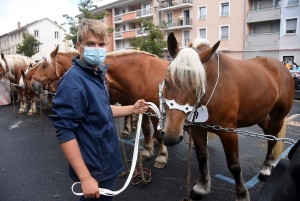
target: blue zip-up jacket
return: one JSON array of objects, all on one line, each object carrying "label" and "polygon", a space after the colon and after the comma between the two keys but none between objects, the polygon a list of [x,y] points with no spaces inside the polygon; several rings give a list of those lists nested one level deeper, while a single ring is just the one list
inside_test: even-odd
[{"label": "blue zip-up jacket", "polygon": [[[58,86],[56,95],[53,101],[53,115],[50,116],[52,123],[56,128],[57,137],[60,143],[66,142],[76,138],[78,142],[83,159],[92,176],[99,182],[111,179],[117,176],[123,170],[123,164],[116,130],[110,105],[108,91],[105,82],[105,75],[109,66],[99,66],[97,71],[94,70],[77,57],[73,59],[73,66],[65,74],[60,81]],[[70,165],[69,173],[72,180],[79,181],[75,172]]]}]

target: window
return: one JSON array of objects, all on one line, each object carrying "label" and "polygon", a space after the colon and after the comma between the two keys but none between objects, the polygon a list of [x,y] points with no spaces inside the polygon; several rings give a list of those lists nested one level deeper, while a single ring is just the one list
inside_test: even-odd
[{"label": "window", "polygon": [[287,0],[287,6],[290,6],[299,5],[299,0]]},{"label": "window", "polygon": [[40,45],[36,46],[36,51],[39,52],[40,52],[40,47],[38,46]]},{"label": "window", "polygon": [[256,10],[261,10],[262,8],[262,0],[254,0],[253,6],[253,10],[258,11]]},{"label": "window", "polygon": [[34,30],[34,36],[38,38],[39,38],[39,31],[38,30]]},{"label": "window", "polygon": [[285,63],[289,62],[290,63],[294,62],[294,56],[283,56],[283,60]]},{"label": "window", "polygon": [[261,34],[261,24],[257,23],[254,23],[252,26],[252,33],[255,34]]},{"label": "window", "polygon": [[55,39],[58,39],[59,37],[59,32],[57,31],[55,31],[54,36],[55,34]]},{"label": "window", "polygon": [[294,19],[286,19],[286,32],[284,33],[288,34],[292,34],[297,32],[297,18],[292,18]]},{"label": "window", "polygon": [[221,3],[221,16],[229,16],[229,2],[224,2],[226,3]]},{"label": "window", "polygon": [[201,6],[203,7],[199,7],[199,19],[206,19],[207,11],[207,7],[205,6]]},{"label": "window", "polygon": [[229,39],[229,26],[221,26],[220,29],[220,39],[227,40],[225,39]]},{"label": "window", "polygon": [[167,13],[166,16],[167,20],[166,18],[167,23],[167,27],[172,27],[173,25],[172,24],[173,18],[173,14],[171,13]]},{"label": "window", "polygon": [[206,28],[200,28],[199,31],[199,37],[206,39],[207,38],[206,35]]},{"label": "window", "polygon": [[190,41],[190,30],[186,30],[184,31],[183,32],[183,37],[184,35],[183,39],[184,41],[183,40],[183,45],[181,46],[188,46],[188,44]]}]

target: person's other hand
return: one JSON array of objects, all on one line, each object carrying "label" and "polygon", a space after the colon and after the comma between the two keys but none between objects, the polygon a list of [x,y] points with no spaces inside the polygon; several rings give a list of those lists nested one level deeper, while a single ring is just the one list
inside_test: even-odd
[{"label": "person's other hand", "polygon": [[146,102],[142,99],[140,100],[138,100],[133,106],[133,113],[136,114],[141,114],[139,113],[144,114],[147,112],[148,108],[148,106]]}]

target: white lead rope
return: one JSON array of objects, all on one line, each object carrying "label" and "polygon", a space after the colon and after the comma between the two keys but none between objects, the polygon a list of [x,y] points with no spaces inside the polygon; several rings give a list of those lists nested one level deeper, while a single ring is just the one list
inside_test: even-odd
[{"label": "white lead rope", "polygon": [[[99,189],[100,195],[113,196],[117,195],[125,190],[129,184],[132,178],[135,168],[138,156],[138,149],[141,127],[142,120],[143,114],[139,114],[139,119],[138,119],[136,136],[135,140],[135,144],[133,153],[133,157],[132,161],[131,168],[129,175],[124,185],[120,190],[116,191],[112,191],[108,189],[100,188]],[[159,116],[160,118],[160,114],[159,110],[156,105],[150,102],[145,102],[150,106],[148,107],[154,110],[158,117]],[[78,196],[82,196],[84,194],[82,193],[77,193],[74,191],[74,187],[76,184],[80,184],[82,182],[77,182],[72,185],[71,189],[74,194]]]}]

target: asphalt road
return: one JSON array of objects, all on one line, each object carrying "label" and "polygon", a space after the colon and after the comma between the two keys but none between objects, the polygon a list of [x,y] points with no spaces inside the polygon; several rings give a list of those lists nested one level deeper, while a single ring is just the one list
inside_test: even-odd
[{"label": "asphalt road", "polygon": [[[14,107],[11,105],[0,107],[0,168],[0,201],[69,201],[78,200],[78,197],[72,194],[71,187],[73,183],[68,176],[68,165],[65,159],[55,136],[55,130],[48,119],[49,113],[43,112],[43,117],[39,114],[33,117],[28,116],[25,114],[14,114]],[[163,169],[157,169],[153,167],[155,156],[143,163],[144,167],[152,170],[152,180],[146,185],[140,185],[134,186],[130,184],[126,190],[115,197],[114,201],[142,201],[146,200],[163,201],[178,201],[187,197],[187,182],[188,146],[183,142],[176,146],[168,148],[169,154],[169,158],[167,166]],[[236,199],[235,186],[232,182],[232,177],[227,167],[224,152],[218,136],[214,141],[209,141],[210,168],[211,180],[212,184],[211,189],[211,193],[202,200],[206,201],[231,201]],[[262,139],[239,136],[240,159],[242,167],[244,181],[246,182],[250,193],[251,201],[256,199],[264,183],[257,180],[257,175],[262,165],[266,152],[266,141]],[[300,133],[298,125],[300,125],[300,107],[300,102],[295,101],[292,109],[289,115],[290,119],[287,129],[287,137],[295,139],[300,138]],[[198,167],[194,151],[192,149],[191,187],[197,183]],[[127,157],[131,160],[134,140],[134,133],[129,137],[124,140]],[[120,189],[126,181],[126,177],[119,179],[117,189]],[[262,133],[262,131],[256,126],[244,129],[247,130]],[[155,155],[158,153],[155,148]],[[15,112],[19,109],[16,107]]]}]

